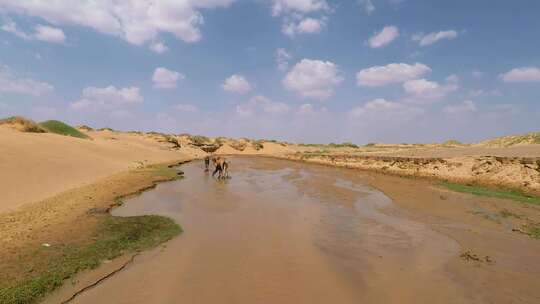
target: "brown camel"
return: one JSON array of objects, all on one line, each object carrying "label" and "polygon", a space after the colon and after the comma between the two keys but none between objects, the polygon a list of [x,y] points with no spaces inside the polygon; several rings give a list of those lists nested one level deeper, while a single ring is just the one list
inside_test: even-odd
[{"label": "brown camel", "polygon": [[220,173],[218,175],[218,179],[221,179],[228,178],[228,171],[229,165],[225,158],[221,156],[217,156],[212,159],[214,166],[215,164],[215,169],[212,175],[214,177],[216,173]]}]

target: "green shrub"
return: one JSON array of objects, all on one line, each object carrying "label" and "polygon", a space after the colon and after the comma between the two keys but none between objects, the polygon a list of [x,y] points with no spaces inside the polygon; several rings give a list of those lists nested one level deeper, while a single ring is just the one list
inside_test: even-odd
[{"label": "green shrub", "polygon": [[50,120],[40,123],[39,125],[48,132],[57,134],[62,135],[75,137],[77,138],[88,139],[89,137],[83,133],[76,129],[60,121],[54,120]]}]

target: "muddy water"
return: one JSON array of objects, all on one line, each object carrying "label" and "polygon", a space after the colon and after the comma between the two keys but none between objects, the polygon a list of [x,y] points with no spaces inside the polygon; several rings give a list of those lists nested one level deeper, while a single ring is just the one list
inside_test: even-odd
[{"label": "muddy water", "polygon": [[78,297],[75,303],[366,303],[462,303],[461,289],[446,277],[444,265],[459,252],[459,247],[454,241],[411,219],[394,205],[384,194],[339,170],[278,160],[247,158],[232,159],[231,173],[233,177],[226,181],[216,181],[202,171],[202,163],[196,162],[183,166],[186,178],[182,180],[163,184],[129,201],[113,213],[118,216],[157,214],[169,216],[180,222],[186,232],[162,248],[141,255],[127,269]]}]

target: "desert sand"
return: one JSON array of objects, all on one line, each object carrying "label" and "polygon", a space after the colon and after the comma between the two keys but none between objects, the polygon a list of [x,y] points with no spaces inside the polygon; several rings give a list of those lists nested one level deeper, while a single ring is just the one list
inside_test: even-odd
[{"label": "desert sand", "polygon": [[2,199],[0,205],[0,212],[14,210],[22,205],[42,200],[69,189],[81,186],[111,175],[134,168],[141,167],[147,164],[175,160],[186,156],[197,157],[193,151],[183,152],[173,151],[166,145],[144,137],[105,131],[92,133],[93,141],[54,134],[29,133],[19,132],[0,126],[0,180],[2,192]]},{"label": "desert sand", "polygon": [[[455,193],[437,186],[437,180],[517,188],[530,193],[540,193],[540,145],[528,142],[509,145],[500,140],[470,145],[373,145],[362,147],[294,144],[281,142],[136,132],[80,129],[92,139],[83,139],[55,134],[21,132],[8,126],[0,126],[0,189],[3,194],[0,203],[0,271],[9,271],[8,278],[17,278],[21,259],[32,259],[32,249],[45,243],[60,244],[72,242],[88,242],[96,223],[93,212],[108,212],[117,205],[117,199],[131,196],[175,177],[169,172],[155,174],[163,168],[203,157],[209,153],[234,156],[259,156],[249,165],[255,170],[266,170],[264,174],[283,169],[283,164],[262,157],[287,159],[286,167],[293,171],[282,183],[284,188],[297,187],[299,192],[282,194],[288,201],[304,192],[318,201],[330,201],[350,207],[362,195],[350,189],[336,188],[335,182],[342,179],[352,181],[356,185],[368,185],[390,199],[396,205],[389,209],[381,208],[373,220],[390,226],[378,232],[383,236],[396,229],[413,240],[420,235],[444,246],[454,244],[449,253],[435,248],[431,257],[422,256],[421,245],[403,248],[404,254],[398,254],[380,264],[377,256],[367,257],[354,267],[367,264],[373,272],[373,280],[351,273],[343,277],[341,261],[328,266],[326,258],[305,243],[312,231],[301,225],[291,227],[301,236],[297,254],[306,254],[307,260],[324,267],[311,269],[313,276],[339,272],[333,281],[320,281],[321,286],[332,286],[331,292],[345,302],[353,302],[361,298],[369,302],[394,301],[384,291],[388,284],[408,286],[395,293],[415,303],[438,295],[421,292],[424,283],[435,289],[452,286],[439,295],[447,299],[440,303],[451,303],[454,294],[464,303],[507,303],[517,299],[519,303],[533,303],[540,298],[533,285],[539,273],[534,261],[539,243],[524,233],[522,227],[540,222],[540,211],[537,206],[505,200]],[[123,274],[128,282],[135,282],[129,276],[155,268],[153,258],[171,265],[181,262],[173,259],[174,254],[154,250],[141,258],[141,266],[134,265],[134,271]],[[245,256],[255,262],[268,257],[263,246],[278,246],[282,229],[267,222],[259,233],[270,233],[278,243],[260,244],[261,239],[255,234],[251,240],[254,246],[261,246],[261,255]],[[203,205],[218,216],[235,208],[234,199],[226,200],[229,204],[215,205],[208,196]],[[83,274],[79,279],[81,284],[98,276],[126,258],[122,257],[93,272]],[[267,220],[263,214],[255,213],[246,218],[237,218],[237,223],[252,225]],[[180,218],[165,212],[190,228],[201,229],[193,221],[208,215],[195,213],[193,218]],[[245,196],[238,203],[249,206],[250,183],[245,179],[238,187]],[[246,241],[232,237],[239,227],[225,226],[218,236],[233,241]],[[195,191],[203,184],[191,184],[175,190],[196,200]],[[316,163],[314,178],[302,180],[304,162]],[[392,279],[381,275],[408,264],[416,266]],[[291,276],[290,280],[308,295],[312,287],[300,284],[308,278]],[[294,213],[285,217],[268,208],[269,213],[294,222],[299,209],[279,211]],[[74,291],[67,286],[51,298],[52,303]],[[113,292],[110,286],[124,286],[124,280],[102,287],[121,299],[122,293]],[[164,290],[164,300],[175,300],[177,289]],[[181,266],[167,270],[174,276],[192,269]],[[184,245],[182,235],[170,245],[180,250]],[[188,253],[201,254],[197,241]],[[276,300],[291,299],[285,295],[272,294]],[[89,294],[87,302],[104,301]],[[185,257],[182,263],[204,263]],[[369,241],[382,241],[376,236],[365,235]],[[411,283],[410,278],[422,278],[422,284]],[[329,250],[344,250],[334,242]],[[398,223],[411,223],[413,232]],[[243,161],[233,160],[232,171],[234,176],[235,165]],[[423,179],[405,179],[398,176],[413,176]],[[271,205],[275,196],[263,199]],[[428,264],[409,264],[424,259]],[[255,298],[236,295],[249,302]],[[394,250],[381,246],[374,251]],[[231,252],[230,263],[238,263]],[[420,227],[428,227],[426,231],[413,231]],[[300,262],[292,258],[282,263]],[[386,222],[387,216],[398,219]],[[273,275],[286,275],[284,270]],[[265,287],[262,280],[257,288]],[[337,241],[343,236],[334,234]],[[361,284],[350,289],[352,283]],[[314,211],[306,206],[305,212]],[[221,248],[208,248],[213,252]]]},{"label": "desert sand", "polygon": [[[119,132],[107,130],[86,132],[93,140],[87,140],[54,134],[20,132],[0,125],[0,182],[2,186],[3,198],[0,204],[0,212],[9,211],[28,203],[39,201],[72,188],[87,184],[110,175],[149,164],[187,158],[201,158],[206,153],[186,139],[178,136],[181,148],[173,149],[170,144],[162,140],[162,135],[154,134]],[[411,147],[394,145],[355,149],[339,148],[332,149],[271,142],[264,142],[263,148],[256,150],[249,141],[241,151],[231,146],[231,140],[225,140],[214,153],[229,155],[261,155],[305,160],[364,169],[385,170],[391,173],[448,179],[458,181],[479,181],[488,184],[517,187],[540,193],[540,183],[538,158],[540,158],[540,145],[529,145],[506,147],[471,146],[467,147]],[[485,166],[487,162],[496,164],[487,166],[487,174],[479,174],[476,167]],[[409,158],[424,158],[426,162],[419,165]],[[496,166],[497,162],[503,162],[505,166]],[[389,158],[376,158],[382,155]],[[523,158],[529,159],[523,164]],[[452,167],[460,168],[452,171]]]}]

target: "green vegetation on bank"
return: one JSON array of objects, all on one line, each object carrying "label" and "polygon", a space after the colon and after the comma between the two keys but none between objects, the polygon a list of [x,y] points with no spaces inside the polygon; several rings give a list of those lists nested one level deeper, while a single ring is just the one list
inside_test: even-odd
[{"label": "green vegetation on bank", "polygon": [[61,286],[64,281],[72,277],[77,273],[84,270],[97,268],[103,261],[110,260],[123,254],[135,252],[156,246],[169,240],[182,232],[182,228],[171,219],[165,217],[152,215],[131,217],[114,217],[107,215],[100,219],[99,228],[91,244],[74,244],[43,246],[35,250],[35,265],[24,265],[28,269],[26,277],[18,280],[0,280],[0,303],[9,304],[20,304],[35,303],[46,294]]},{"label": "green vegetation on bank", "polygon": [[48,132],[57,134],[62,135],[75,137],[79,138],[88,139],[89,137],[83,133],[76,129],[60,121],[54,120],[50,120],[40,123],[39,125]]},{"label": "green vegetation on bank", "polygon": [[349,142],[345,142],[340,144],[335,143],[325,144],[315,144],[303,143],[299,143],[298,146],[307,147],[321,147],[340,148],[359,148],[359,146],[355,144]]},{"label": "green vegetation on bank", "polygon": [[504,199],[508,199],[520,202],[525,203],[540,205],[540,197],[535,196],[531,196],[523,192],[518,190],[508,189],[493,189],[485,187],[472,185],[465,185],[447,182],[444,182],[440,184],[446,188],[454,191],[482,196],[492,197]]},{"label": "green vegetation on bank", "polygon": [[539,224],[532,226],[528,227],[528,231],[527,231],[529,236],[533,238],[540,239],[540,224]]}]

